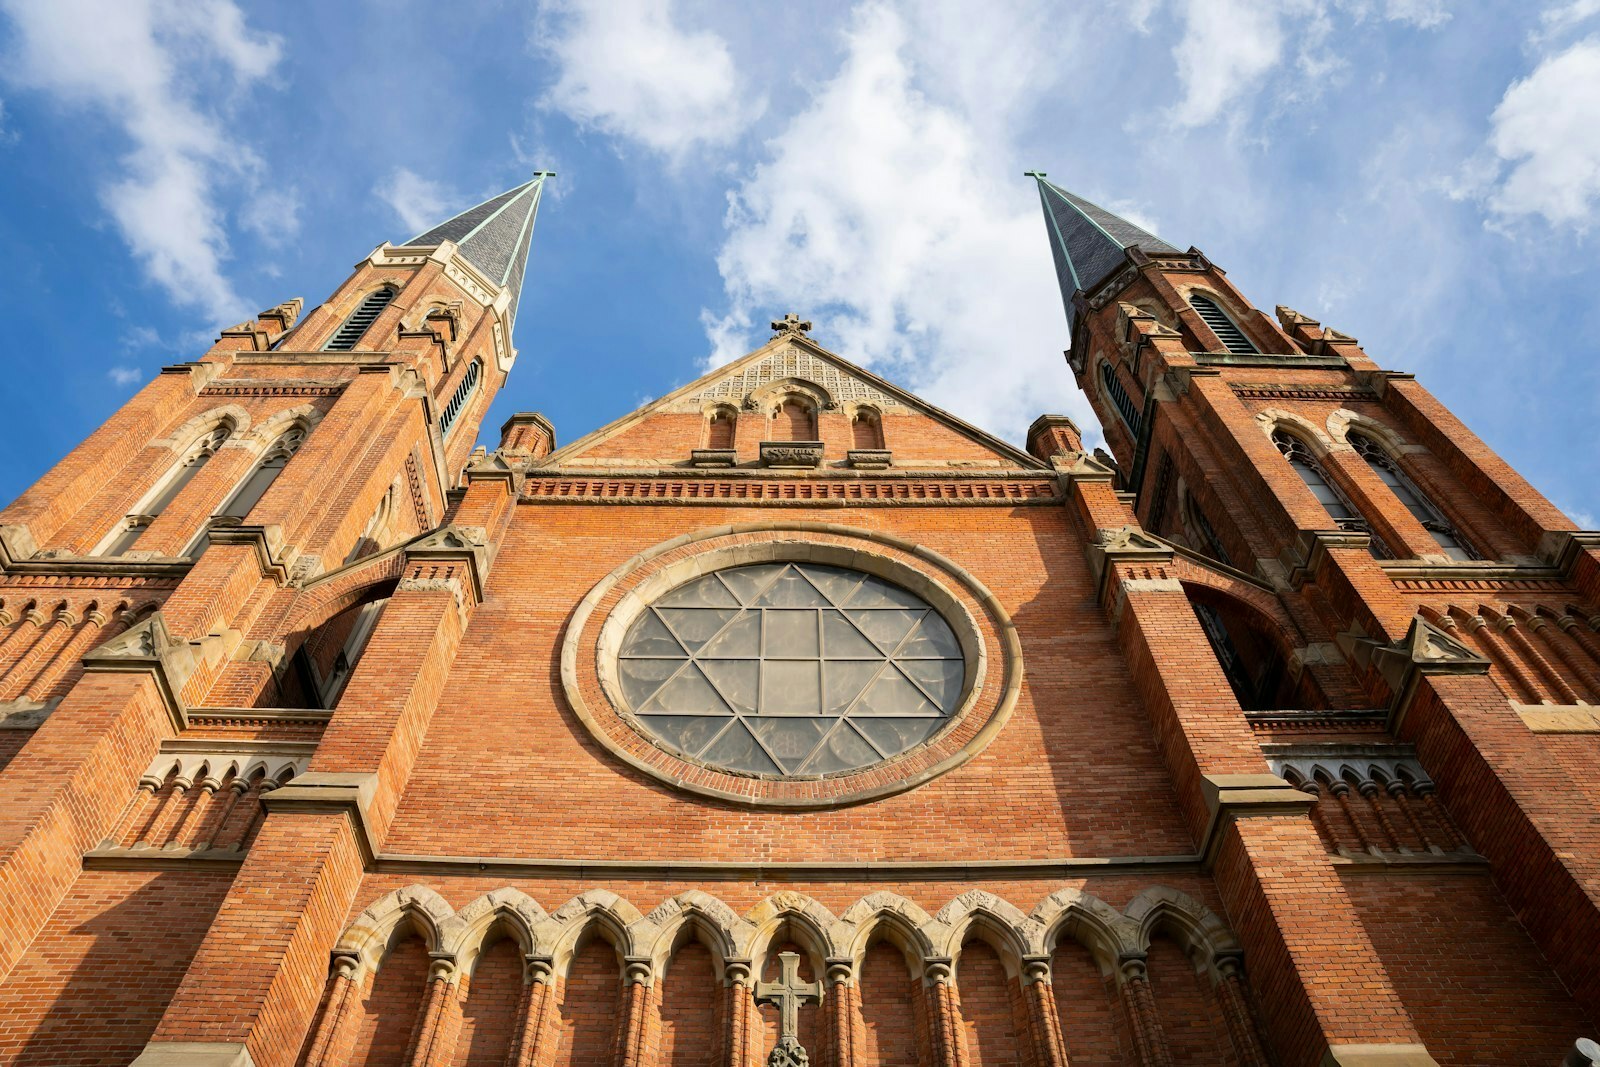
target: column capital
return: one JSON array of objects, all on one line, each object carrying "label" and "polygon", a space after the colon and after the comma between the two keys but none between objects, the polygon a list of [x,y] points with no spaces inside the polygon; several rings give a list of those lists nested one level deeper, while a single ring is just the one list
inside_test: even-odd
[{"label": "column capital", "polygon": [[833,957],[825,961],[827,982],[832,985],[847,985],[854,979],[854,959],[847,957]]},{"label": "column capital", "polygon": [[1050,959],[1049,955],[1028,955],[1021,957],[1024,985],[1042,982],[1049,985],[1052,980],[1052,972]]}]

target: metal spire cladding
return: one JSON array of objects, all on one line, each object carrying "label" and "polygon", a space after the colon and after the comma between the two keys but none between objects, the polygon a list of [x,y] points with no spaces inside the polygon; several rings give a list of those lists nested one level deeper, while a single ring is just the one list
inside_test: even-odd
[{"label": "metal spire cladding", "polygon": [[1179,253],[1178,249],[1138,226],[1047,181],[1043,171],[1029,171],[1026,176],[1036,178],[1061,291],[1070,318],[1073,292],[1092,289],[1126,262],[1126,250],[1135,247],[1151,253]]},{"label": "metal spire cladding", "polygon": [[538,206],[545,180],[555,174],[550,171],[539,171],[531,180],[468,209],[406,242],[402,246],[435,246],[446,240],[455,242],[463,256],[492,280],[509,289],[511,294],[510,317],[514,320],[523,280]]}]

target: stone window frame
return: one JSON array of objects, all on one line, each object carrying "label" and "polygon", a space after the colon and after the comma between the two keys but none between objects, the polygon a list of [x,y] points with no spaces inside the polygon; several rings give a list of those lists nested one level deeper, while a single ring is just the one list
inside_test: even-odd
[{"label": "stone window frame", "polygon": [[[831,523],[749,523],[685,535],[641,553],[600,581],[577,607],[562,646],[561,679],[570,706],[592,735],[615,757],[675,789],[748,806],[790,809],[831,808],[873,800],[912,789],[961,766],[986,747],[1009,718],[1020,693],[1022,673],[1021,644],[1012,621],[994,595],[963,568],[927,548],[891,537]],[[713,769],[661,747],[631,722],[612,662],[630,625],[653,599],[697,575],[742,564],[771,561],[814,562],[860,570],[899,584],[929,602],[953,629],[968,664],[962,696],[946,724],[926,741],[890,759],[858,770],[819,777],[760,777]]]}]

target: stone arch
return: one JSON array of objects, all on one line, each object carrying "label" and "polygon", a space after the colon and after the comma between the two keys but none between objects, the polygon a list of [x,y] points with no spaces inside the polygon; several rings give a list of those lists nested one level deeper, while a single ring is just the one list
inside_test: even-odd
[{"label": "stone arch", "polygon": [[637,925],[636,938],[641,955],[649,955],[657,974],[664,974],[673,954],[687,941],[697,936],[711,952],[718,967],[733,958],[743,958],[745,949],[754,933],[754,927],[718,898],[699,890],[689,890],[662,902]]},{"label": "stone arch", "polygon": [[1341,407],[1329,414],[1326,420],[1326,426],[1329,437],[1340,445],[1348,445],[1348,434],[1352,430],[1373,439],[1394,458],[1410,452],[1426,450],[1409,443],[1393,428],[1375,419],[1349,409]]},{"label": "stone arch", "polygon": [[639,955],[636,935],[642,916],[630,902],[610,891],[595,888],[578,895],[561,906],[534,927],[535,951],[552,957],[556,975],[564,976],[577,949],[591,936],[600,935],[614,948],[620,963],[623,958]]},{"label": "stone arch", "polygon": [[1353,448],[1342,439],[1336,442],[1330,435],[1327,428],[1316,424],[1298,413],[1276,408],[1269,408],[1256,413],[1255,420],[1269,439],[1275,431],[1281,430],[1301,439],[1319,460],[1335,451],[1349,451]]},{"label": "stone arch", "polygon": [[1303,670],[1306,646],[1296,625],[1275,597],[1243,581],[1231,580],[1199,566],[1188,565],[1177,568],[1181,585],[1241,706],[1249,711],[1288,706],[1318,708],[1326,706],[1327,699],[1316,679]]},{"label": "stone arch", "polygon": [[183,450],[220,426],[226,424],[229,431],[229,440],[237,440],[250,431],[252,420],[247,410],[239,404],[230,403],[214,407],[192,417],[177,427],[164,438],[151,441],[151,447],[167,447],[174,450]]},{"label": "stone arch", "polygon": [[1209,968],[1222,956],[1237,957],[1242,954],[1242,948],[1231,932],[1218,916],[1202,903],[1182,891],[1167,886],[1152,886],[1138,893],[1122,913],[1136,926],[1138,952],[1148,952],[1151,939],[1161,929],[1175,937],[1188,952]]},{"label": "stone arch", "polygon": [[877,940],[887,940],[903,953],[912,977],[921,977],[927,959],[939,955],[925,928],[933,921],[927,912],[914,902],[890,891],[878,891],[855,902],[840,917],[836,939],[859,971],[870,946]]},{"label": "stone arch", "polygon": [[741,955],[754,961],[753,972],[759,974],[766,954],[774,943],[779,943],[783,934],[813,955],[812,964],[818,975],[824,974],[827,958],[844,956],[844,948],[833,939],[838,920],[826,907],[807,895],[792,891],[781,891],[764,899],[747,912],[745,918],[751,927],[749,938],[745,943]]},{"label": "stone arch", "polygon": [[377,970],[389,945],[410,930],[415,930],[432,952],[441,949],[441,931],[455,912],[440,894],[428,886],[414,884],[394,890],[367,906],[347,928],[334,947],[334,954],[356,957],[360,970]]},{"label": "stone arch", "polygon": [[1105,974],[1115,973],[1117,962],[1123,955],[1140,951],[1138,927],[1126,916],[1102,900],[1078,888],[1064,888],[1043,899],[1030,916],[1036,925],[1036,939],[1028,947],[1030,954],[1048,957],[1063,938],[1073,940],[1088,949]]},{"label": "stone arch", "polygon": [[824,410],[836,407],[836,403],[830,392],[822,386],[810,380],[792,376],[775,380],[761,385],[751,391],[747,399],[747,408],[759,411],[765,416],[770,418],[786,399],[793,397],[802,398],[811,404],[814,416]]},{"label": "stone arch", "polygon": [[301,589],[283,624],[282,635],[308,633],[345,611],[360,604],[390,596],[404,568],[403,551],[406,545],[402,544],[358,560],[348,566],[319,576]]},{"label": "stone arch", "polygon": [[959,960],[962,945],[970,938],[976,936],[990,945],[996,952],[1010,977],[1020,977],[1023,956],[1028,954],[1030,944],[1038,941],[1037,924],[1008,901],[985,890],[972,890],[953,899],[940,910],[926,930],[939,955],[954,960],[959,985]]},{"label": "stone arch", "polygon": [[518,943],[524,956],[536,952],[534,930],[548,917],[542,907],[528,895],[517,889],[508,887],[491,891],[474,899],[443,923],[440,934],[441,951],[449,952],[469,975],[481,956],[485,940],[497,925],[506,930]]}]

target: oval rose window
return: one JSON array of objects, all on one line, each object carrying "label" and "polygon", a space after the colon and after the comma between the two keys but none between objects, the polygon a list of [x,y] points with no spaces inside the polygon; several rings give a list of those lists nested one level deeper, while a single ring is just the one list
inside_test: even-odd
[{"label": "oval rose window", "polygon": [[774,562],[738,566],[699,576],[655,599],[632,623],[618,648],[617,675],[634,723],[660,746],[703,764],[740,774],[780,777],[828,775],[858,770],[900,754],[933,738],[962,704],[967,662],[952,629],[932,606],[910,591],[876,576],[842,568],[799,562]]}]

